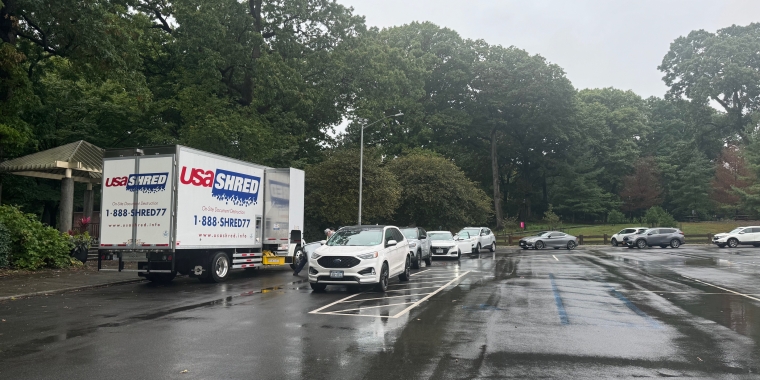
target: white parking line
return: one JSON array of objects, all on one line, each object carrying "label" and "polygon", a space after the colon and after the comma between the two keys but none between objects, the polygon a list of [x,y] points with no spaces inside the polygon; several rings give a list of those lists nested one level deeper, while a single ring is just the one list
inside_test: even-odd
[{"label": "white parking line", "polygon": [[728,292],[748,298],[756,301],[760,301],[760,298],[753,297],[746,294],[741,293],[728,289],[709,283],[699,280],[686,276],[681,275],[683,276],[682,277],[689,279],[693,281],[717,288]]},{"label": "white parking line", "polygon": [[346,301],[341,302],[343,303],[360,302],[365,301],[376,300],[380,300],[392,298],[413,297],[423,296],[431,293],[421,293],[419,294],[392,296],[373,298],[361,299],[357,299]]},{"label": "white parking line", "polygon": [[[430,284],[448,282],[446,281],[451,279],[449,277],[448,279],[433,281],[413,282],[408,282],[397,284],[393,284],[388,287],[396,286],[394,287],[403,286],[425,284]],[[415,288],[408,288],[411,289],[417,289]]]},{"label": "white parking line", "polygon": [[339,303],[357,296],[362,293],[357,293],[344,298],[329,304],[313,311],[309,312],[311,314],[315,314],[324,309]]},{"label": "white parking line", "polygon": [[410,276],[414,276],[419,274],[422,273],[429,271],[431,269],[425,269],[427,270],[423,270],[410,275]]},{"label": "white parking line", "polygon": [[558,261],[559,261],[557,257],[554,255],[551,256],[554,257],[555,260]]},{"label": "white parking line", "polygon": [[461,275],[453,279],[446,284],[441,287],[424,298],[416,302],[407,308],[390,318],[398,318],[408,312],[412,309],[433,296],[447,287],[456,281],[469,273],[469,270]]},{"label": "white parking line", "polygon": [[432,286],[428,287],[423,287],[407,289],[391,290],[386,291],[386,293],[391,292],[409,291],[412,290],[424,289],[437,288],[437,286]]},{"label": "white parking line", "polygon": [[350,311],[354,311],[359,310],[359,311],[367,309],[373,309],[385,307],[391,307],[396,306],[405,305],[413,303],[414,302],[406,302],[402,303],[392,304],[364,307],[356,308],[340,310],[331,311],[331,313],[342,313]]}]

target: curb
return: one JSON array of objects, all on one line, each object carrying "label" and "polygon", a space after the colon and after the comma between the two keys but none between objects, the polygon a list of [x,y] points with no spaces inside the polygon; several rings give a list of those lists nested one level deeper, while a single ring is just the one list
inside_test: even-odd
[{"label": "curb", "polygon": [[48,291],[42,291],[36,292],[17,295],[8,296],[4,296],[0,297],[0,302],[3,301],[14,299],[28,298],[36,296],[63,293],[73,291],[89,289],[96,288],[107,287],[117,285],[122,285],[134,283],[144,282],[148,280],[142,279],[135,279],[131,280],[126,280],[114,282],[81,286],[70,287],[61,289],[56,289]]}]

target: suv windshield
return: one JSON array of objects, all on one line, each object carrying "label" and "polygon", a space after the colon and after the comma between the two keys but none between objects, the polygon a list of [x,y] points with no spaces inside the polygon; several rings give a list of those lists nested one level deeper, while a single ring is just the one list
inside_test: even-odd
[{"label": "suv windshield", "polygon": [[468,233],[470,237],[474,236],[478,236],[480,232],[480,230],[476,228],[471,228],[467,229],[463,229],[457,234],[461,235],[464,233]]},{"label": "suv windshield", "polygon": [[409,228],[405,229],[401,229],[401,232],[405,235],[407,239],[417,239],[417,229],[415,228]]},{"label": "suv windshield", "polygon": [[729,233],[733,234],[738,233],[744,230],[744,228],[742,227],[738,227],[740,228],[737,228],[729,232]]},{"label": "suv windshield", "polygon": [[382,229],[342,229],[331,236],[326,245],[331,246],[372,246],[382,244]]},{"label": "suv windshield", "polygon": [[432,240],[453,240],[453,237],[451,233],[447,232],[445,233],[430,233],[429,236]]}]

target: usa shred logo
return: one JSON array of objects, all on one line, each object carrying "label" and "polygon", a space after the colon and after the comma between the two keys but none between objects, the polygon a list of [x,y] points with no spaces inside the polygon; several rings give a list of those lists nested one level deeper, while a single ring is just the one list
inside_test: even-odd
[{"label": "usa shred logo", "polygon": [[261,178],[256,176],[219,169],[215,171],[207,170],[199,168],[191,168],[183,167],[181,171],[180,180],[181,184],[205,187],[212,187],[211,192],[212,196],[226,203],[231,203],[238,206],[247,206],[257,203]]},{"label": "usa shred logo", "polygon": [[127,177],[115,177],[107,179],[105,185],[108,187],[126,187],[126,190],[132,192],[153,193],[165,190],[169,176],[169,172],[163,173],[153,173],[131,174]]}]

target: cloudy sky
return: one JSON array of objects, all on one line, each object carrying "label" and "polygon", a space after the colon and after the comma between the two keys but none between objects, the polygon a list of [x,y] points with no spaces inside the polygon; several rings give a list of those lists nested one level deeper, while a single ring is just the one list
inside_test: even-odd
[{"label": "cloudy sky", "polygon": [[414,21],[428,21],[457,31],[465,38],[486,40],[489,44],[513,45],[526,50],[532,54],[539,54],[564,68],[568,77],[577,88],[613,87],[626,90],[630,89],[642,96],[661,96],[667,91],[657,67],[674,39],[697,29],[712,31],[734,24],[743,25],[760,21],[760,0],[466,0],[336,0],[345,5],[354,7],[356,14],[364,15],[369,26],[387,27],[405,24]]}]

